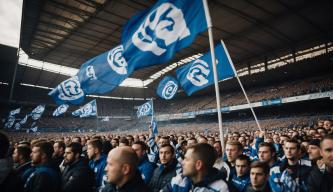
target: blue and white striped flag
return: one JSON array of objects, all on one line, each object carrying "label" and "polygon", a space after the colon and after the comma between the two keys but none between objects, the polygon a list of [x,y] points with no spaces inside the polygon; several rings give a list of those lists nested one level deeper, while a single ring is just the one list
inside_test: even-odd
[{"label": "blue and white striped flag", "polygon": [[149,116],[153,114],[153,104],[151,99],[150,101],[149,101],[138,107],[137,116],[138,118],[144,116]]},{"label": "blue and white striped flag", "polygon": [[42,115],[45,109],[45,105],[39,105],[31,112],[31,116],[33,120],[35,120],[39,119]]},{"label": "blue and white striped flag", "polygon": [[53,111],[53,116],[58,116],[66,112],[69,106],[68,104],[63,104],[61,105],[55,109],[54,113]]},{"label": "blue and white striped flag", "polygon": [[148,9],[131,18],[123,29],[121,41],[124,48],[123,54],[127,62],[130,66],[135,64],[135,69],[138,69],[150,66],[156,64],[164,63],[172,58],[175,53],[191,44],[199,33],[204,31],[207,29],[207,25],[204,8],[202,0],[160,0],[155,5]]},{"label": "blue and white striped flag", "polygon": [[17,109],[10,111],[9,116],[13,116],[20,113],[21,108],[17,108]]}]

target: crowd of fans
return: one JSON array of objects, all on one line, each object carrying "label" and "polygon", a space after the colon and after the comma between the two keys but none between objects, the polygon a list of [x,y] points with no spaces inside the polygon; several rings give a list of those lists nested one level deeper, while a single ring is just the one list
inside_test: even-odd
[{"label": "crowd of fans", "polygon": [[27,135],[20,137],[12,133],[6,134],[0,131],[0,188],[2,192],[13,191],[45,191],[49,192],[64,191],[170,191],[234,191],[238,192],[249,191],[320,191],[325,192],[333,191],[333,120],[325,119],[317,122],[313,127],[303,126],[296,126],[286,129],[272,129],[260,131],[252,131],[245,128],[239,131],[232,130],[224,136],[222,145],[221,138],[218,132],[193,131],[171,132],[155,135],[150,127],[147,133],[129,134],[95,133],[74,133],[68,134],[54,133],[42,134],[37,136]]}]

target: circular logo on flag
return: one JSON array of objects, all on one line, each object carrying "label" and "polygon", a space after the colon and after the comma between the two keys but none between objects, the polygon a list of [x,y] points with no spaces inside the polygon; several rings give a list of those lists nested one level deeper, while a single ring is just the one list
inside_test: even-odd
[{"label": "circular logo on flag", "polygon": [[60,90],[59,98],[63,100],[75,100],[79,98],[84,96],[84,93],[80,86],[80,82],[78,81],[78,77],[76,76],[73,77],[65,81],[60,84]]},{"label": "circular logo on flag", "polygon": [[118,46],[109,51],[107,58],[108,63],[112,70],[121,75],[123,75],[127,74],[127,63],[125,59],[122,54],[123,52],[123,46],[121,45]]},{"label": "circular logo on flag", "polygon": [[162,93],[162,97],[166,99],[167,100],[172,99],[177,91],[178,89],[178,85],[173,81],[168,81],[163,89]]},{"label": "circular logo on flag", "polygon": [[194,61],[191,67],[188,72],[186,77],[193,85],[198,86],[202,86],[208,83],[208,79],[207,79],[210,72],[210,69],[208,63],[203,60],[197,59],[199,60]]}]

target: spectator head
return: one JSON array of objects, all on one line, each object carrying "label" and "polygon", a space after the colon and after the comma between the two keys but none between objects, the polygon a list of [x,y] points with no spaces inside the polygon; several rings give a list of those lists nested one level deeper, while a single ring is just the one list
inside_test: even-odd
[{"label": "spectator head", "polygon": [[243,146],[237,141],[228,141],[226,145],[226,152],[227,158],[230,163],[234,163],[237,157],[242,154]]},{"label": "spectator head", "polygon": [[213,145],[214,148],[216,152],[218,157],[222,157],[222,149],[221,142],[219,141],[215,141]]},{"label": "spectator head", "polygon": [[111,144],[113,148],[115,148],[119,146],[119,139],[118,138],[114,138],[111,140]]},{"label": "spectator head", "polygon": [[246,138],[242,136],[241,135],[238,139],[238,143],[239,141],[244,148],[246,145]]},{"label": "spectator head", "polygon": [[236,158],[235,164],[236,172],[238,177],[243,176],[249,174],[250,166],[250,158],[247,156],[242,154]]},{"label": "spectator head", "polygon": [[193,137],[192,137],[188,139],[187,142],[187,146],[190,147],[196,144],[197,144],[197,140]]},{"label": "spectator head", "polygon": [[193,183],[197,183],[200,182],[200,178],[197,176],[202,175],[206,176],[212,168],[215,162],[217,156],[216,155],[215,149],[210,145],[205,143],[201,143],[192,146],[188,148],[184,159],[182,163],[183,171],[183,176],[187,176],[191,179]]},{"label": "spectator head", "polygon": [[118,147],[111,150],[108,155],[107,160],[107,164],[105,168],[106,173],[108,182],[115,185],[117,188],[121,188],[123,186],[134,177],[139,163],[138,157],[131,147],[125,146],[123,147]]},{"label": "spectator head", "polygon": [[333,123],[332,120],[325,120],[323,123],[323,127],[328,131],[330,131],[332,128]]},{"label": "spectator head", "polygon": [[173,147],[169,144],[164,144],[160,146],[159,153],[159,157],[161,164],[165,165],[169,164],[173,160],[175,156],[175,152]]},{"label": "spectator head", "polygon": [[9,148],[9,143],[10,145],[8,137],[2,132],[0,132],[0,159],[3,159],[7,157],[8,150]]},{"label": "spectator head", "polygon": [[320,144],[320,152],[322,157],[325,164],[328,168],[328,169],[332,170],[333,168],[333,135],[327,135],[329,136],[324,137]]},{"label": "spectator head", "polygon": [[143,158],[146,153],[147,148],[147,144],[146,146],[145,142],[141,141],[137,141],[133,143],[132,148],[135,152],[140,160]]},{"label": "spectator head", "polygon": [[125,146],[129,146],[130,145],[129,141],[126,137],[122,137],[119,141],[119,145],[120,147]]},{"label": "spectator head", "polygon": [[198,138],[198,143],[208,143],[208,141],[206,137],[202,136],[201,136],[199,137]]},{"label": "spectator head", "polygon": [[269,163],[275,160],[276,154],[276,150],[273,144],[271,143],[264,142],[259,144],[259,148],[258,152],[259,160],[266,163]]},{"label": "spectator head", "polygon": [[30,147],[22,146],[18,146],[14,151],[12,156],[14,164],[15,163],[19,163],[17,164],[21,165],[25,163],[30,161],[31,148]]},{"label": "spectator head", "polygon": [[307,151],[309,155],[309,160],[317,160],[321,158],[320,151],[320,140],[316,139],[314,139],[309,142],[309,146]]},{"label": "spectator head", "polygon": [[274,144],[275,143],[279,144],[280,142],[280,138],[278,134],[274,134],[273,137]]},{"label": "spectator head", "polygon": [[253,161],[255,162],[251,163],[250,175],[251,185],[255,191],[263,188],[267,183],[269,178],[269,171],[270,169],[268,164],[263,162],[257,161]]},{"label": "spectator head", "polygon": [[286,141],[290,139],[291,138],[287,135],[281,135],[280,138],[280,143],[283,147],[285,143],[285,141]]},{"label": "spectator head", "polygon": [[318,127],[317,129],[317,133],[321,135],[323,137],[325,137],[326,136],[328,132],[326,131],[328,130],[322,127]]},{"label": "spectator head", "polygon": [[25,146],[31,148],[31,146],[30,142],[26,141],[20,141],[18,145],[19,146]]},{"label": "spectator head", "polygon": [[36,166],[37,165],[44,164],[48,163],[51,159],[54,151],[52,144],[49,142],[41,141],[43,142],[38,142],[34,145],[33,146],[31,156],[32,164]]},{"label": "spectator head", "polygon": [[210,137],[206,138],[208,139],[208,145],[209,143],[212,147],[214,145],[215,141],[214,137]]},{"label": "spectator head", "polygon": [[81,137],[77,136],[75,136],[74,138],[73,136],[72,142],[82,143],[81,142]]},{"label": "spectator head", "polygon": [[92,139],[94,140],[90,140],[87,147],[87,154],[89,159],[91,160],[95,160],[99,159],[100,155],[102,154],[102,150],[103,146],[102,141],[98,139]]},{"label": "spectator head", "polygon": [[53,143],[54,154],[53,152],[53,157],[56,157],[63,156],[63,155],[65,151],[65,147],[66,149],[65,143],[62,141],[55,141],[54,145]]},{"label": "spectator head", "polygon": [[126,136],[127,141],[128,139],[129,145],[127,146],[131,146],[132,145],[134,141],[134,137],[131,135],[127,135],[129,136]]},{"label": "spectator head", "polygon": [[158,146],[160,147],[165,144],[169,144],[170,142],[170,141],[169,137],[165,136],[161,137],[158,141]]},{"label": "spectator head", "polygon": [[286,159],[295,161],[294,160],[298,159],[301,151],[300,149],[300,145],[298,141],[294,139],[290,139],[285,142],[284,148],[284,152]]},{"label": "spectator head", "polygon": [[82,145],[80,143],[76,142],[72,142],[72,143],[68,145],[65,149],[64,158],[64,165],[69,165],[75,162],[80,159],[80,158],[82,151]]}]

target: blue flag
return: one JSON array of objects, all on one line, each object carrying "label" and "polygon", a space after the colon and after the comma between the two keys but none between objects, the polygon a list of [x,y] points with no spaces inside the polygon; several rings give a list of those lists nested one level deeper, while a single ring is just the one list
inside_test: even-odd
[{"label": "blue flag", "polygon": [[172,99],[175,95],[178,89],[178,84],[177,80],[170,76],[165,76],[160,82],[157,88],[157,95],[162,98],[167,100]]},{"label": "blue flag", "polygon": [[138,107],[137,116],[138,118],[144,116],[148,116],[153,114],[153,107],[152,100],[149,101]]},{"label": "blue flag", "polygon": [[14,116],[9,116],[6,123],[5,122],[5,127],[8,129],[10,129],[13,125],[15,121],[16,120]]},{"label": "blue flag", "polygon": [[25,124],[27,122],[28,116],[27,114],[20,122],[21,125]]},{"label": "blue flag", "polygon": [[[177,78],[185,92],[189,97],[193,93],[214,84],[213,69],[211,59],[211,54],[207,53],[196,60],[191,62],[180,68],[176,71]],[[215,51],[217,62],[217,67],[218,79],[221,80],[231,77],[235,76],[234,72],[233,72],[231,64],[228,59],[227,54],[227,50],[222,49],[224,48],[220,44],[215,47]]]},{"label": "blue flag", "polygon": [[21,126],[21,125],[18,121],[15,125],[15,130],[20,130]]},{"label": "blue flag", "polygon": [[131,75],[133,71],[133,67],[130,67],[123,56],[123,46],[119,45],[109,51],[106,52],[91,59],[82,65],[77,75],[80,83],[83,90],[86,94],[97,93],[102,94],[111,91],[115,88],[130,75]]},{"label": "blue flag", "polygon": [[45,105],[38,105],[31,113],[31,117],[34,121],[35,120],[39,119],[42,115],[45,109]]},{"label": "blue flag", "polygon": [[66,112],[69,106],[68,104],[63,104],[61,105],[55,109],[54,113],[53,111],[53,116],[58,116]]},{"label": "blue flag", "polygon": [[66,103],[77,104],[79,104],[83,102],[85,98],[85,94],[83,90],[82,91],[81,86],[77,76],[74,76],[64,81],[58,85],[58,86],[48,93],[49,96],[52,96],[56,103],[59,105]]},{"label": "blue flag", "polygon": [[96,100],[93,100],[89,102],[77,110],[72,113],[73,116],[80,116],[81,118],[84,117],[97,116],[97,109]]},{"label": "blue flag", "polygon": [[206,30],[207,29],[207,25],[204,8],[202,0],[160,0],[155,5],[148,9],[131,18],[123,29],[121,42],[124,47],[124,56],[130,65],[135,65],[135,69],[147,67],[151,65],[163,63],[171,59],[176,52],[190,45],[198,34]]},{"label": "blue flag", "polygon": [[10,111],[9,116],[13,116],[20,113],[20,109],[22,108],[17,108],[17,109]]},{"label": "blue flag", "polygon": [[151,125],[151,126],[153,130],[153,134],[158,134],[157,122],[155,118],[152,118]]}]

